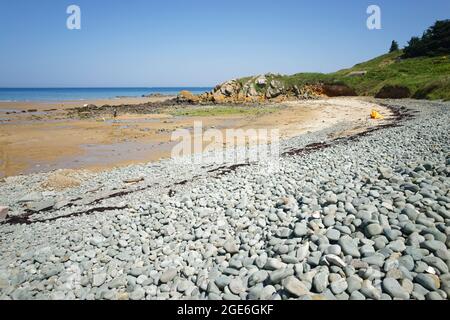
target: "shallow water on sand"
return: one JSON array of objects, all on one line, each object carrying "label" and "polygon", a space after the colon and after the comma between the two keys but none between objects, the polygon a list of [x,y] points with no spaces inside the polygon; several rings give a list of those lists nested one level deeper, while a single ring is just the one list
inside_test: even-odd
[{"label": "shallow water on sand", "polygon": [[142,88],[128,88],[125,87],[121,88],[0,88],[0,101],[6,101],[10,102],[19,101],[54,101],[77,100],[100,99],[104,99],[124,97],[140,97],[153,94],[168,95],[177,95],[180,91],[185,90],[191,91],[195,94],[200,94],[211,90],[213,88],[205,87],[164,87]]}]

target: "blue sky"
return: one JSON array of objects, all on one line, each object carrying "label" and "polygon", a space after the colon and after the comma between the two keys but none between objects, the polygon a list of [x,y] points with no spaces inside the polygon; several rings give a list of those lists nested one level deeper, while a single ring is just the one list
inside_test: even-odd
[{"label": "blue sky", "polygon": [[[200,0],[168,0],[162,1],[140,0],[39,0],[0,0],[0,87],[143,86],[210,86],[231,78],[269,72],[290,73],[315,71],[331,72],[377,56],[388,50],[391,40],[396,39],[402,46],[414,35],[419,35],[436,20],[450,18],[450,0],[371,0],[313,0],[232,0],[222,1]],[[382,12],[382,30],[368,30],[366,26],[366,9],[371,4],[380,5]],[[66,26],[66,8],[72,4],[80,5],[82,14],[82,30],[68,30]]]}]

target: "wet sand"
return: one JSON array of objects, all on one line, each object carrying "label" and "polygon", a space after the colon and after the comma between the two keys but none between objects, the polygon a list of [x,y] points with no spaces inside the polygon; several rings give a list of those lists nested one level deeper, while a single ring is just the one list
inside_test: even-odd
[{"label": "wet sand", "polygon": [[[8,115],[11,121],[4,121],[0,126],[0,177],[39,172],[44,172],[60,169],[80,169],[101,170],[121,166],[158,160],[170,157],[172,148],[177,143],[171,140],[172,132],[177,129],[185,129],[192,130],[195,121],[201,121],[204,129],[214,128],[223,131],[228,128],[243,129],[280,129],[280,135],[282,139],[327,128],[339,122],[348,121],[354,122],[355,128],[363,128],[373,125],[375,120],[370,120],[370,111],[374,107],[387,116],[388,110],[368,102],[353,98],[339,98],[311,101],[302,101],[288,102],[270,107],[270,112],[258,114],[235,114],[215,116],[176,116],[168,110],[163,110],[156,114],[124,114],[117,117],[107,116],[88,119],[71,119],[64,116],[64,109],[69,106],[66,101],[65,106],[49,113],[40,115],[30,114]],[[31,104],[31,108],[43,110],[52,107],[38,103]],[[96,105],[110,104],[115,101],[105,101],[101,103],[97,100]],[[262,110],[269,107],[261,106]]]},{"label": "wet sand", "polygon": [[34,109],[41,111],[53,109],[64,110],[64,109],[81,107],[87,104],[93,104],[97,106],[101,106],[107,104],[113,106],[124,104],[138,104],[150,102],[158,102],[173,98],[176,96],[152,96],[150,97],[127,97],[110,99],[82,100],[53,101],[31,102],[16,102],[0,101],[0,116],[2,112],[18,110],[18,111]]}]

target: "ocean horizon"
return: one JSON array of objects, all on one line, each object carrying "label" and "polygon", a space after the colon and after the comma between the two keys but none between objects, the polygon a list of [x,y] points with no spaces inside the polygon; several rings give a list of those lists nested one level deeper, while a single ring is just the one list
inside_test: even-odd
[{"label": "ocean horizon", "polygon": [[5,102],[58,101],[76,100],[111,99],[125,97],[132,98],[155,94],[168,95],[166,96],[176,95],[183,90],[188,90],[195,94],[200,94],[212,90],[212,87],[90,87],[83,88],[81,87],[74,87],[70,88],[0,88],[0,101]]}]

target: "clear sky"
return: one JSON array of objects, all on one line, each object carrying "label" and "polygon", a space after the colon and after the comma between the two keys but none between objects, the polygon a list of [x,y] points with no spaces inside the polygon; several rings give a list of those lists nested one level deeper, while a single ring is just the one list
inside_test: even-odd
[{"label": "clear sky", "polygon": [[[414,35],[419,35],[436,20],[450,18],[450,0],[312,0],[229,0],[225,1],[203,0],[69,0],[0,0],[0,87],[143,86],[211,86],[228,79],[249,75],[271,72],[289,74],[299,72],[331,72],[369,59],[387,51],[393,38],[403,45]],[[367,15],[366,10],[371,3],[382,7],[382,29],[369,31],[366,26]],[[66,9],[71,3],[81,7],[81,30],[68,30]]]}]

